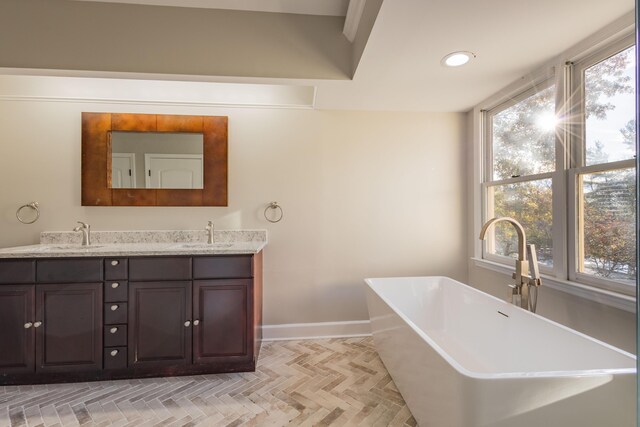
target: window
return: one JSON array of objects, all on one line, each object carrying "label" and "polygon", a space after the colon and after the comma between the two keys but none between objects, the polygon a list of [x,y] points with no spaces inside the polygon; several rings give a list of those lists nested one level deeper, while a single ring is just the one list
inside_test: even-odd
[{"label": "window", "polygon": [[[527,233],[528,243],[535,244],[539,263],[549,271],[553,264],[552,211],[553,188],[552,183],[552,173],[555,169],[555,107],[556,89],[551,79],[539,86],[524,93],[513,101],[498,106],[487,113],[488,125],[486,139],[489,154],[487,164],[490,175],[485,183],[486,219],[499,216],[508,216],[517,219],[524,227]],[[507,224],[496,224],[493,234],[489,235],[487,246],[487,258],[503,262],[507,261],[505,257],[517,257],[517,237],[514,228]]]},{"label": "window", "polygon": [[571,279],[604,287],[618,292],[629,293],[636,279],[635,262],[636,253],[635,232],[636,199],[635,194],[635,136],[636,130],[635,89],[635,50],[633,46],[623,49],[606,50],[574,65],[574,77],[584,98],[576,101],[577,107],[578,127],[574,139],[577,153],[582,155],[576,158],[569,177],[575,184],[575,264],[570,273]]},{"label": "window", "polygon": [[[542,272],[553,278],[572,281],[634,296],[636,272],[635,218],[636,214],[635,143],[636,122],[635,89],[635,49],[632,36],[628,37],[579,59],[554,68],[556,72],[538,79],[533,85],[524,88],[516,95],[483,112],[483,145],[482,222],[496,216],[511,216],[521,222],[526,230],[528,243],[534,243]],[[510,265],[517,254],[517,241],[514,229],[504,222],[493,227],[483,248],[483,259]]]}]

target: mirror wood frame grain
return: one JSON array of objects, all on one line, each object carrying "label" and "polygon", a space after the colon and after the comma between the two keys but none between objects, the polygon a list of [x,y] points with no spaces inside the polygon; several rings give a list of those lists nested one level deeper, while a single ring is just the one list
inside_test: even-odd
[{"label": "mirror wood frame grain", "polygon": [[[82,206],[228,206],[228,190],[227,179],[228,169],[228,116],[201,116],[82,112]],[[111,131],[190,133],[203,133],[203,189],[161,189],[111,188]]]}]

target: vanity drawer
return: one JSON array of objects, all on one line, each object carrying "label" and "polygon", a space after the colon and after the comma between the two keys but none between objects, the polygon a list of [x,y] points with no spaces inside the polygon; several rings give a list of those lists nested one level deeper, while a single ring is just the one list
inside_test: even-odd
[{"label": "vanity drawer", "polygon": [[252,255],[244,256],[222,256],[194,257],[193,261],[194,265],[194,279],[207,279],[230,278],[250,278],[253,276],[252,265]]},{"label": "vanity drawer", "polygon": [[36,264],[36,278],[39,283],[80,283],[102,281],[103,277],[102,259],[92,258],[84,259],[67,259],[45,260],[38,260]]},{"label": "vanity drawer", "polygon": [[35,283],[35,260],[4,260],[0,262],[0,283],[9,283],[13,284],[28,283]]},{"label": "vanity drawer", "polygon": [[106,370],[125,369],[127,366],[127,347],[112,347],[110,348],[104,348],[104,369]]},{"label": "vanity drawer", "polygon": [[109,280],[128,279],[128,262],[127,258],[107,258],[104,260],[105,280]]},{"label": "vanity drawer", "polygon": [[127,346],[127,325],[121,324],[115,325],[108,325],[104,327],[104,346],[106,347]]},{"label": "vanity drawer", "polygon": [[111,280],[105,282],[104,293],[104,302],[126,302],[128,297],[128,282],[120,280],[119,281]]},{"label": "vanity drawer", "polygon": [[187,257],[159,257],[149,258],[142,257],[138,258],[129,258],[129,281],[140,281],[161,280],[165,281],[174,280],[186,280],[191,279],[191,258]]},{"label": "vanity drawer", "polygon": [[127,323],[127,303],[108,303],[104,305],[104,321],[105,325],[111,325]]}]

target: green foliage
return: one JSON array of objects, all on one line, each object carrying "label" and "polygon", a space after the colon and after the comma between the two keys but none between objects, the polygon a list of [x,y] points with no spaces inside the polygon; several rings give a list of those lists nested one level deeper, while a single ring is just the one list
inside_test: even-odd
[{"label": "green foliage", "polygon": [[[550,265],[552,264],[552,192],[550,179],[506,186],[502,191],[496,191],[494,197],[494,210],[496,216],[510,216],[516,218],[523,226],[527,232],[528,243],[536,244],[537,253],[539,262]],[[517,257],[517,238],[515,229],[508,224],[496,224],[496,238],[497,252],[503,255]]]},{"label": "green foliage", "polygon": [[635,169],[624,169],[586,175],[583,178],[584,197],[583,202],[584,228],[584,248],[585,270],[591,270],[597,275],[610,278],[623,278],[632,277],[636,275],[635,266],[636,249],[635,240]]}]

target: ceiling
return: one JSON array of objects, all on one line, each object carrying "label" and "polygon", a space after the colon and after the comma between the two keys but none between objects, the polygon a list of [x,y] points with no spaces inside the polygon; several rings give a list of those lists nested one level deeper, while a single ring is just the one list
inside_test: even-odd
[{"label": "ceiling", "polygon": [[[635,0],[366,0],[382,3],[352,79],[312,78],[292,78],[282,75],[267,78],[237,74],[200,76],[201,81],[307,85],[316,87],[315,108],[338,109],[411,111],[463,112],[545,63],[585,38],[621,17],[631,17]],[[345,16],[348,0],[110,0],[117,3],[133,3],[147,5],[180,6],[336,16]],[[452,69],[443,67],[440,62],[443,56],[459,49],[476,53],[477,58],[464,67]],[[167,79],[180,80],[181,76],[166,75]],[[188,76],[186,80],[199,80],[198,76]],[[154,74],[151,78],[162,79],[162,75]],[[74,0],[93,3],[99,0]],[[142,73],[134,78],[145,78]]]},{"label": "ceiling", "polygon": [[[512,82],[522,77],[598,30],[634,9],[633,0],[407,0],[387,0],[383,3],[352,82],[329,82],[319,85],[316,101],[318,108],[330,108],[425,111],[466,111]],[[466,66],[454,69],[441,66],[440,61],[446,54],[459,50],[473,51],[478,57]]]},{"label": "ceiling", "polygon": [[302,14],[317,15],[340,16],[345,16],[347,11],[349,0],[74,0],[77,1],[87,1],[117,3],[124,3],[144,5],[169,6],[201,8],[223,9],[264,12],[272,12]]}]

